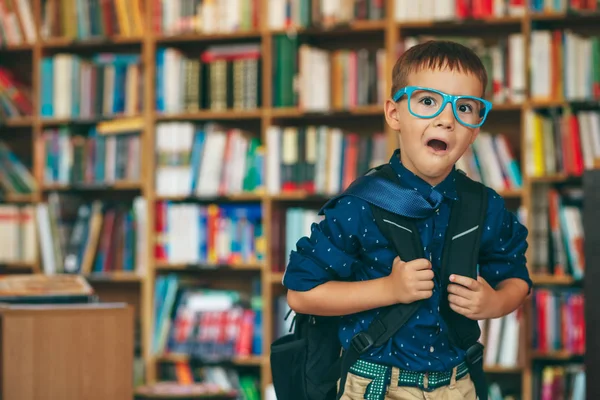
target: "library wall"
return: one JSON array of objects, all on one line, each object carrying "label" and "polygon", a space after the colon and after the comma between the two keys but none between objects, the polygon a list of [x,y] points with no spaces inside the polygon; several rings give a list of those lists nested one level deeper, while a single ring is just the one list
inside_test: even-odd
[{"label": "library wall", "polygon": [[223,392],[242,392],[245,399],[272,398],[269,343],[289,331],[291,320],[282,282],[290,250],[318,219],[317,209],[369,168],[386,162],[397,145],[396,135],[384,122],[382,104],[389,95],[391,69],[397,57],[410,47],[429,38],[449,38],[473,48],[485,63],[489,77],[487,96],[494,106],[476,142],[456,165],[471,177],[495,189],[529,230],[528,267],[535,287],[523,307],[500,319],[480,322],[491,399],[554,399],[556,394],[583,400],[586,376],[583,364],[586,346],[583,284],[585,277],[582,174],[600,166],[600,0],[350,0],[76,0],[0,0],[0,190],[0,274],[80,274],[88,279],[103,301],[124,301],[136,307],[134,381],[140,392],[159,382]]}]

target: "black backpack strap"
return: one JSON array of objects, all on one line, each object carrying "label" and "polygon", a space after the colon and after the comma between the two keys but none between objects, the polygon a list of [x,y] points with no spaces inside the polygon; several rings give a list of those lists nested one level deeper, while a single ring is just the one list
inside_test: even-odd
[{"label": "black backpack strap", "polygon": [[[352,339],[349,347],[343,354],[341,358],[341,369],[339,390],[337,399],[339,399],[343,393],[346,378],[350,368],[359,358],[363,354],[373,347],[379,347],[386,343],[408,320],[418,309],[423,301],[418,301],[410,304],[397,304],[385,307],[371,323],[366,331],[358,332]],[[373,215],[377,225],[383,235],[391,241],[397,253],[404,262],[424,257],[424,252],[419,233],[413,219],[406,218],[371,204]],[[389,180],[396,181],[396,177],[392,170],[384,165],[378,172],[382,176]]]},{"label": "black backpack strap", "polygon": [[478,322],[461,315],[451,310],[447,301],[447,288],[451,274],[463,275],[474,279],[478,278],[478,260],[481,236],[484,229],[485,218],[487,209],[487,190],[485,186],[468,178],[462,172],[457,174],[456,182],[459,199],[453,203],[442,258],[442,277],[443,299],[440,311],[450,330],[449,335],[451,342],[456,346],[466,351],[466,362],[479,399],[487,399],[487,387],[483,365],[483,345],[478,342],[481,332]]}]

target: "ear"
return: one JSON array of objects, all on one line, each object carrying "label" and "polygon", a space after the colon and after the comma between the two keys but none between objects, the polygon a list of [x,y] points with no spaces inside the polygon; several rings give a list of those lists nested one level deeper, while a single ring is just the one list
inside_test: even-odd
[{"label": "ear", "polygon": [[384,105],[384,109],[385,117],[387,123],[393,130],[398,131],[400,130],[400,116],[397,107],[399,105],[390,99],[387,99]]}]

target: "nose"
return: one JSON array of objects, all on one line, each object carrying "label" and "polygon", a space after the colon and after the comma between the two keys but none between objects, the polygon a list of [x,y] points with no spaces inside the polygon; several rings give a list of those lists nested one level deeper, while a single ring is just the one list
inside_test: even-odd
[{"label": "nose", "polygon": [[454,130],[455,118],[453,112],[451,103],[447,103],[443,110],[437,116],[434,120],[434,126],[442,128],[448,130]]}]

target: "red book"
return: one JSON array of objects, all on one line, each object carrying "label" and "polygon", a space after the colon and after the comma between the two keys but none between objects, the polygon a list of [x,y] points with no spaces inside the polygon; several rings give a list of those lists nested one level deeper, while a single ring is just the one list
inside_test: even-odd
[{"label": "red book", "polygon": [[254,312],[249,309],[244,311],[241,322],[237,345],[236,346],[236,352],[237,356],[242,357],[246,357],[252,355],[252,343],[254,327]]},{"label": "red book", "polygon": [[573,153],[573,174],[576,176],[582,176],[584,169],[584,165],[581,144],[579,125],[576,115],[569,115],[569,125],[570,143]]}]

